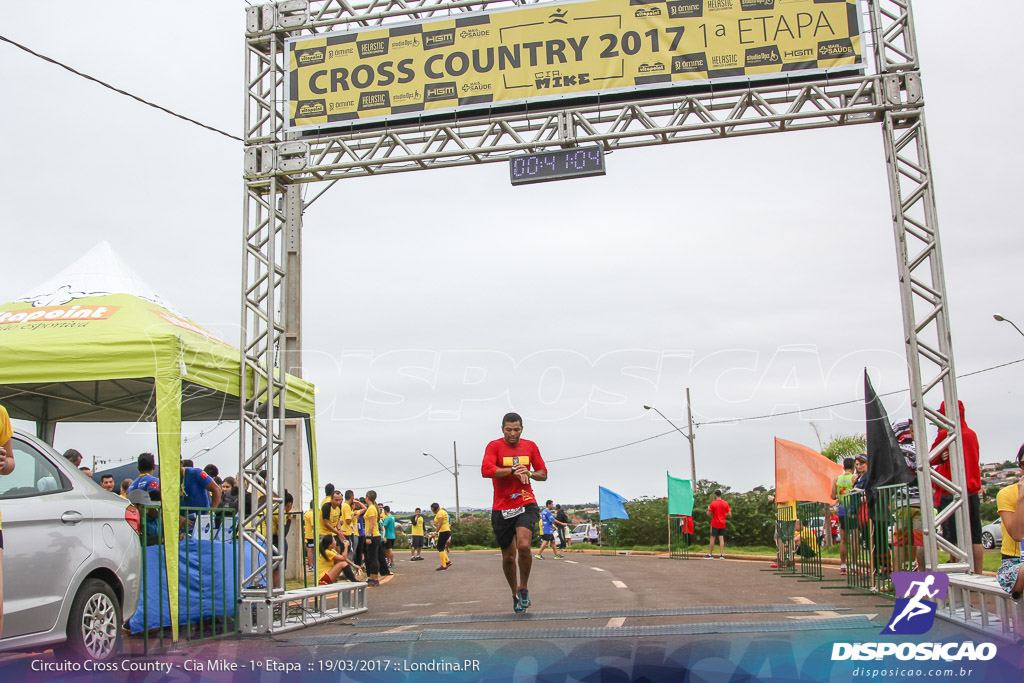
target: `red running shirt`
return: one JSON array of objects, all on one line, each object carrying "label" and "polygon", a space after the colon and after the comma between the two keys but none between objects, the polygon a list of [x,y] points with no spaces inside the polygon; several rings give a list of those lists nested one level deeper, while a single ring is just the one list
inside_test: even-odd
[{"label": "red running shirt", "polygon": [[509,446],[503,438],[492,441],[487,445],[481,468],[482,477],[492,478],[494,493],[492,510],[514,509],[527,504],[537,502],[530,482],[522,484],[517,477],[510,475],[499,478],[492,477],[497,468],[511,467],[517,464],[524,464],[532,471],[546,470],[546,466],[535,443],[521,438],[515,447]]},{"label": "red running shirt", "polygon": [[719,499],[715,499],[710,504],[708,509],[711,516],[711,525],[713,528],[722,529],[726,528],[726,516],[730,511],[730,506],[725,500]]}]

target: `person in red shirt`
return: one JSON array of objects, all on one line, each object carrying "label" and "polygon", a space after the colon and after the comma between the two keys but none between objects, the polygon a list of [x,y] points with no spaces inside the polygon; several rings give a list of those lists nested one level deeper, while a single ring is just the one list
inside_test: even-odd
[{"label": "person in red shirt", "polygon": [[[980,448],[976,432],[968,426],[965,420],[965,409],[962,401],[958,401],[965,470],[966,475],[967,503],[969,513],[974,573],[981,574],[984,550],[981,543],[982,525],[980,506],[981,477],[980,466]],[[947,479],[952,476],[947,447],[939,458],[939,463],[936,467],[936,472]],[[942,524],[943,536],[952,543],[957,543],[957,536],[954,519],[950,518]],[[938,497],[937,506],[940,511],[953,502],[953,496],[943,491]],[[946,429],[940,429],[931,448],[933,449],[949,435]],[[944,401],[940,407],[939,412],[946,415]],[[940,492],[936,488],[936,496]]]},{"label": "person in red shirt", "polygon": [[716,537],[720,540],[720,554],[719,559],[724,559],[724,552],[726,519],[731,513],[730,507],[728,503],[722,499],[722,490],[714,490],[715,499],[709,505],[708,511],[711,516],[711,534],[708,554],[704,558],[709,559],[713,558],[713,550]]},{"label": "person in red shirt", "polygon": [[528,582],[532,564],[531,547],[533,532],[540,518],[540,511],[530,480],[546,481],[548,475],[545,464],[535,443],[521,438],[523,427],[521,417],[515,413],[507,413],[502,420],[503,438],[492,441],[486,447],[481,469],[482,477],[493,479],[492,527],[502,554],[502,571],[513,593],[514,609],[518,614],[524,612],[531,604],[528,588]]}]

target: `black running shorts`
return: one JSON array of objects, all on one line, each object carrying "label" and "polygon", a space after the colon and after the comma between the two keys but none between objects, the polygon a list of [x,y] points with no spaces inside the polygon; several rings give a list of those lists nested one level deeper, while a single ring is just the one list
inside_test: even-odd
[{"label": "black running shorts", "polygon": [[524,511],[518,515],[509,519],[505,518],[502,510],[492,510],[492,528],[499,546],[503,550],[509,547],[513,542],[516,536],[516,529],[521,527],[529,529],[532,533],[540,519],[540,509],[536,503],[530,503],[524,506]]}]

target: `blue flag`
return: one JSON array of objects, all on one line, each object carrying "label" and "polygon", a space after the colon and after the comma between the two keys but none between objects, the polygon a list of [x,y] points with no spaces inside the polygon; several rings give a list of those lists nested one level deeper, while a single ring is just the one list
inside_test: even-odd
[{"label": "blue flag", "polygon": [[599,515],[601,520],[618,518],[623,519],[630,519],[623,505],[626,499],[618,494],[610,490],[603,487],[599,487],[599,505],[600,511]]}]

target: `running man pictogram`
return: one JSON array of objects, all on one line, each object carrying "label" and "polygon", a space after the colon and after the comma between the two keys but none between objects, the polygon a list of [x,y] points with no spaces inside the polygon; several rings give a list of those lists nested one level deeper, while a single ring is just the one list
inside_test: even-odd
[{"label": "running man pictogram", "polygon": [[[930,590],[935,581],[935,577],[930,574],[924,580],[911,582],[904,597],[909,599],[903,611],[889,625],[889,630],[895,632],[895,625],[905,617],[907,621],[917,616],[931,613],[933,608],[922,603],[925,598],[935,599],[939,592],[939,589]],[[915,590],[917,586],[917,592],[912,598],[910,593]]]}]

